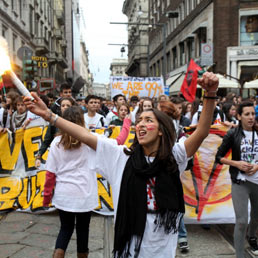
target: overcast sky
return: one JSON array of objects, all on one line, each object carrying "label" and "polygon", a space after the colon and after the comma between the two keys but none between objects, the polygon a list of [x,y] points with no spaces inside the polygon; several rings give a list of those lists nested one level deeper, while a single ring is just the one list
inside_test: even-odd
[{"label": "overcast sky", "polygon": [[[107,44],[113,43],[114,44],[127,43],[127,25],[113,25],[109,22],[127,22],[128,20],[126,16],[122,12],[122,8],[124,0],[80,0],[80,4],[82,9],[85,23],[85,31],[84,36],[87,50],[89,51],[89,55],[90,69],[94,77],[94,82],[99,83],[108,83],[110,74],[110,65],[113,58],[121,58],[121,54],[120,50],[122,46],[111,46]],[[127,47],[126,49],[126,53],[122,54],[124,58],[127,58]]]}]

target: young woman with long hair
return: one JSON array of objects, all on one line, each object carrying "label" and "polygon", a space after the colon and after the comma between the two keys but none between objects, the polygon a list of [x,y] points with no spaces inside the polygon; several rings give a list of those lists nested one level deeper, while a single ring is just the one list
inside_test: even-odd
[{"label": "young woman with long hair", "polygon": [[[256,232],[258,228],[258,150],[258,138],[257,131],[255,127],[255,113],[253,103],[249,101],[250,102],[243,102],[239,104],[237,113],[238,113],[239,126],[231,129],[225,135],[216,155],[216,161],[221,164],[230,165],[229,170],[232,182],[232,200],[236,219],[234,231],[234,245],[236,252],[236,258],[245,258],[244,252],[246,232],[247,230],[247,238],[253,254],[258,256],[258,249]],[[251,205],[250,222],[248,228],[248,204],[249,200]],[[230,159],[225,156],[231,148],[232,152],[232,158]]]},{"label": "young woman with long hair", "polygon": [[[52,204],[58,209],[61,225],[59,233],[56,242],[54,254],[53,258],[63,258],[76,224],[77,244],[77,249],[78,257],[85,258],[88,256],[88,244],[89,226],[91,215],[91,211],[98,206],[98,199],[96,174],[90,171],[90,157],[93,151],[89,147],[65,132],[61,129],[51,144],[46,164],[47,171],[44,192],[44,197],[43,206],[48,207],[52,198]],[[73,123],[77,124],[80,128],[85,128],[83,112],[79,106],[73,106],[66,109],[63,113],[63,118]],[[53,199],[52,196],[54,185],[55,187]]]},{"label": "young woman with long hair", "polygon": [[235,103],[231,102],[227,102],[222,105],[222,110],[224,114],[225,117],[224,124],[229,127],[234,127],[238,126],[238,121],[236,117],[236,107]]},{"label": "young woman with long hair", "polygon": [[130,115],[130,108],[128,104],[126,103],[124,103],[120,105],[117,108],[117,110],[118,118],[112,121],[111,121],[110,125],[121,126],[123,125],[124,121],[124,120],[129,113]]},{"label": "young woman with long hair", "polygon": [[135,257],[142,258],[157,257],[161,258],[174,257],[177,244],[177,235],[178,223],[184,211],[183,191],[179,175],[186,167],[188,158],[195,153],[204,139],[208,135],[218,86],[218,78],[212,73],[205,73],[202,78],[198,78],[198,83],[206,90],[203,109],[197,129],[189,138],[176,142],[176,135],[171,118],[162,112],[155,109],[146,110],[141,113],[136,122],[136,137],[130,149],[114,144],[109,140],[92,134],[75,124],[65,120],[51,113],[34,93],[35,101],[33,102],[27,97],[25,103],[29,109],[54,124],[63,131],[87,145],[95,151],[95,158],[90,167],[100,173],[110,182],[112,188],[115,217],[114,257]]}]

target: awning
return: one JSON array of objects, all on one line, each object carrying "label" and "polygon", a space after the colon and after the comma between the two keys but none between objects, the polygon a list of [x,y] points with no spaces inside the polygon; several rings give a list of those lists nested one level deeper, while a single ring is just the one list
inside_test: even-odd
[{"label": "awning", "polygon": [[180,76],[181,74],[182,76],[182,72],[180,73],[170,77],[166,80],[166,85],[169,86],[175,82]]},{"label": "awning", "polygon": [[216,75],[219,79],[219,88],[238,88],[240,87],[239,83],[235,82],[235,81],[228,79],[227,80],[224,76],[220,74],[216,74]]},{"label": "awning", "polygon": [[253,80],[245,83],[243,87],[243,88],[247,89],[254,88],[258,88],[258,79],[254,80]]},{"label": "awning", "polygon": [[[219,82],[219,87],[217,88],[240,88],[240,87],[239,83],[235,82],[235,81],[228,79],[227,80],[224,76],[220,74],[216,74],[217,78],[218,76]],[[197,88],[201,88],[201,86],[197,84]]]},{"label": "awning", "polygon": [[179,92],[180,92],[181,87],[184,80],[185,75],[186,74],[182,73],[175,82],[171,85],[169,89],[169,93],[170,95],[174,95],[178,93]]}]

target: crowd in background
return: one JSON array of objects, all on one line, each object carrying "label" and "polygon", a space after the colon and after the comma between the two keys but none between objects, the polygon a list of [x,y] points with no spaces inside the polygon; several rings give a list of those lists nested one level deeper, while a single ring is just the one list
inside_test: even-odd
[{"label": "crowd in background", "polygon": [[[177,141],[183,136],[185,127],[196,127],[198,123],[202,109],[202,99],[196,98],[194,102],[190,103],[180,96],[175,96],[169,97],[163,94],[157,98],[142,97],[134,96],[127,100],[124,95],[120,94],[114,96],[112,100],[107,100],[94,95],[89,95],[86,97],[73,97],[70,85],[65,83],[60,86],[60,93],[58,97],[50,93],[39,96],[52,111],[54,113],[64,117],[65,111],[70,107],[77,106],[82,114],[83,118],[84,127],[88,129],[105,128],[105,136],[108,137],[112,134],[113,127],[120,126],[124,128],[117,140],[118,145],[123,144],[129,133],[129,129],[135,125],[137,118],[141,112],[150,109],[155,108],[167,114],[172,119],[176,134]],[[5,96],[1,96],[0,117],[0,132],[14,133],[18,129],[26,129],[33,120],[42,119],[27,110],[22,97],[16,90],[12,89]],[[234,92],[230,92],[224,97],[218,97],[215,103],[215,107],[213,115],[212,124],[222,124],[228,127],[229,129],[238,127],[239,123],[237,111],[238,107],[243,101],[241,96],[237,96]],[[56,127],[50,124],[47,130],[44,140],[36,157],[36,167],[41,166],[41,158],[54,139],[58,131]],[[183,216],[179,227],[178,242],[181,252],[188,252],[189,248],[187,238],[187,232],[184,223]],[[247,101],[252,104],[255,111],[255,119],[258,123],[258,101],[256,97],[250,97]],[[191,166],[191,160],[187,163]]]},{"label": "crowd in background", "polygon": [[[86,128],[91,129],[118,126],[122,126],[124,118],[131,113],[131,120],[133,126],[136,117],[141,111],[150,108],[158,108],[161,103],[166,109],[170,109],[170,115],[173,119],[177,131],[181,129],[178,127],[193,126],[197,124],[202,108],[202,99],[196,98],[194,102],[190,103],[180,96],[170,96],[162,95],[156,98],[132,96],[128,101],[123,95],[116,95],[111,101],[98,96],[92,95],[85,97],[72,97],[71,87],[65,83],[61,85],[59,97],[50,93],[39,96],[54,113],[61,114],[61,102],[67,97],[66,102],[69,102],[68,106],[75,105],[80,106],[84,114],[85,124]],[[4,132],[7,130],[14,132],[18,129],[27,127],[33,119],[38,119],[33,114],[26,110],[22,97],[15,89],[11,89],[5,96],[0,95],[0,131]],[[219,97],[217,101],[213,120],[213,124],[223,124],[229,127],[234,127],[238,125],[236,110],[238,104],[242,102],[242,97],[230,91],[225,97]],[[258,109],[257,100],[254,96],[248,99],[254,103],[256,114],[258,117]],[[172,106],[167,107],[167,103],[172,103]]]}]

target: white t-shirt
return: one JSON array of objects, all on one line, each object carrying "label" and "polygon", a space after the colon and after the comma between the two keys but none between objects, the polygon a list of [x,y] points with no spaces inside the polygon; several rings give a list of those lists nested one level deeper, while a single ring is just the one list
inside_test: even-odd
[{"label": "white t-shirt", "polygon": [[[88,116],[88,113],[86,113],[84,114],[85,126],[87,129],[91,129],[100,128],[104,126],[107,126],[106,119],[104,118],[105,117],[97,113],[96,113],[94,117],[92,117]],[[104,122],[101,122],[102,121]]]},{"label": "white t-shirt", "polygon": [[[201,106],[199,106],[198,111],[195,113],[194,114],[192,118],[191,125],[195,125],[198,124],[199,119],[198,115],[199,117],[199,112],[201,112],[203,107]],[[213,123],[213,125],[220,124],[221,124],[221,121],[222,123],[221,117],[219,113],[218,112],[215,120]],[[218,107],[217,107],[218,109],[220,108]]]},{"label": "white t-shirt", "polygon": [[[257,134],[258,133],[254,132],[254,142],[252,145],[252,131],[246,131],[244,130],[245,137],[242,138],[241,143],[240,149],[241,153],[241,160],[244,161],[248,162],[252,164],[258,164],[258,139]],[[239,171],[237,178],[238,179],[245,181],[247,180],[253,183],[258,184],[258,172],[250,176],[246,175],[248,174],[240,173]]]},{"label": "white t-shirt", "polygon": [[95,151],[83,143],[80,148],[71,150],[64,150],[62,144],[58,145],[62,136],[56,136],[51,144],[46,165],[46,170],[56,174],[56,185],[52,203],[57,208],[65,211],[74,212],[86,212],[92,210],[98,206],[98,200],[97,177],[95,172],[89,170],[89,160],[94,163]]},{"label": "white t-shirt", "polygon": [[38,126],[46,126],[50,123],[46,121],[41,117],[29,111],[27,111],[27,119],[31,120],[30,121],[30,122],[26,128],[28,128]]},{"label": "white t-shirt", "polygon": [[[108,139],[98,137],[98,140],[96,152],[96,156],[94,162],[91,162],[91,169],[98,172],[108,180],[112,187],[114,210],[114,214],[116,215],[121,182],[124,169],[129,156],[124,153],[125,146],[120,145],[116,145]],[[165,234],[163,228],[158,228],[154,233],[155,226],[154,222],[156,215],[148,212],[146,221],[145,230],[141,246],[141,249],[138,258],[143,258],[158,257],[160,258],[175,257],[175,253],[177,244],[177,234]],[[175,144],[172,151],[178,165],[180,173],[184,171],[187,165],[187,156],[184,143],[184,137],[182,137],[179,142]],[[130,252],[134,257],[134,243],[132,243]]]},{"label": "white t-shirt", "polygon": [[107,124],[108,126],[111,122],[112,121],[117,119],[119,117],[113,112],[117,112],[117,108],[115,107],[114,106],[113,111],[111,111],[107,114],[106,119]]}]

